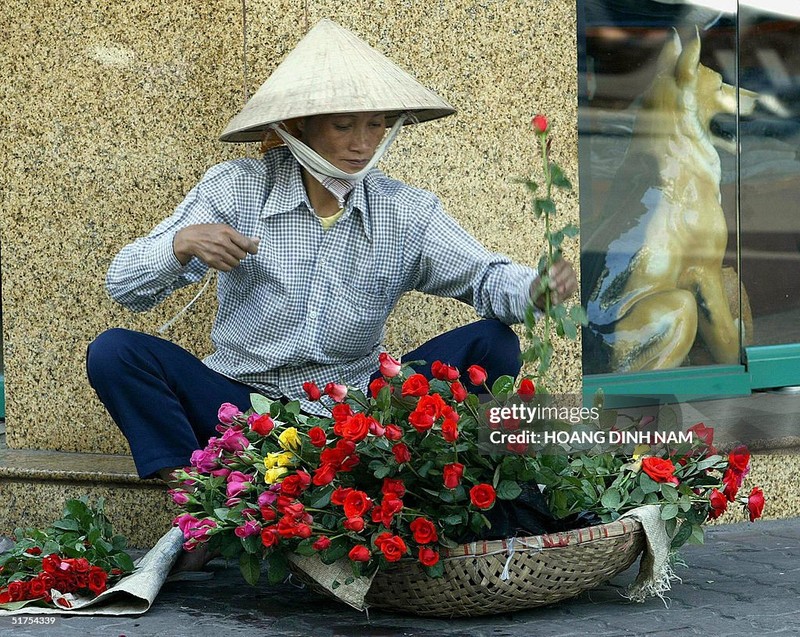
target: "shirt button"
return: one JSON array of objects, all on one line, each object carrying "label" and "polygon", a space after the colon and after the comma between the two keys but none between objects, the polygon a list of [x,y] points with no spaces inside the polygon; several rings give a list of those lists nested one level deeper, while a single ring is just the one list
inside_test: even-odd
[{"label": "shirt button", "polygon": [[310,310],[309,312],[309,316],[312,318],[317,318],[318,314],[319,313],[315,310]]}]

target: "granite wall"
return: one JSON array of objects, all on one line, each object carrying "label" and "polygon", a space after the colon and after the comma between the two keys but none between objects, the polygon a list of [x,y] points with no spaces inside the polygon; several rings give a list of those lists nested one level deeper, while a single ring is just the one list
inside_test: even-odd
[{"label": "granite wall", "polygon": [[[553,120],[553,154],[571,177],[577,174],[576,125],[576,19],[574,3],[545,0],[463,2],[459,0],[326,1],[276,0],[185,0],[181,3],[9,0],[2,9],[4,25],[0,146],[2,207],[2,290],[9,447],[117,453],[128,449],[85,381],[84,352],[95,334],[118,325],[151,332],[180,309],[198,290],[190,287],[147,314],[133,315],[110,300],[103,287],[104,274],[115,252],[167,216],[208,167],[220,161],[258,152],[254,145],[227,145],[217,141],[219,132],[306,31],[324,16],[350,28],[457,107],[458,115],[404,130],[381,165],[388,174],[439,193],[450,213],[489,247],[534,265],[543,246],[540,227],[533,222],[525,191],[512,180],[537,170],[537,154],[529,123],[532,113],[545,111]],[[461,304],[411,294],[400,303],[391,320],[388,348],[397,354],[442,331],[473,320],[475,312]],[[211,289],[167,334],[199,356],[207,355],[215,299]],[[554,379],[562,388],[576,391],[581,384],[578,346],[560,351]],[[570,195],[557,202],[566,220],[577,221],[577,197]],[[577,260],[577,245],[567,255]]]}]

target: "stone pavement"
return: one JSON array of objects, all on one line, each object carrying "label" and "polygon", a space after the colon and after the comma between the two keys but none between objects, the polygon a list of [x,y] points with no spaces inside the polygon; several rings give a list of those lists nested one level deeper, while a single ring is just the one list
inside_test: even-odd
[{"label": "stone pavement", "polygon": [[706,545],[685,547],[682,558],[691,568],[676,567],[683,582],[675,582],[666,605],[656,598],[639,605],[625,601],[619,593],[635,577],[635,566],[603,586],[570,601],[525,612],[482,618],[451,620],[435,620],[373,611],[367,616],[335,602],[289,585],[249,587],[241,578],[238,568],[217,560],[208,565],[214,576],[204,581],[168,582],[149,612],[139,617],[58,617],[54,625],[23,624],[21,618],[0,617],[0,635],[74,637],[258,637],[490,637],[659,636],[710,635],[716,637],[766,635],[800,636],[800,518],[708,527]]}]

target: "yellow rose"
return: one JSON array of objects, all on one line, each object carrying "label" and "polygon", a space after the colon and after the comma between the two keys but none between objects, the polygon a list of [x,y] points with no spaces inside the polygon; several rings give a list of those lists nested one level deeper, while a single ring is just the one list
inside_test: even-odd
[{"label": "yellow rose", "polygon": [[300,448],[301,444],[297,429],[294,427],[287,428],[279,435],[278,440],[281,447],[287,450],[296,450]]},{"label": "yellow rose", "polygon": [[269,470],[276,467],[285,467],[293,465],[294,455],[290,452],[273,452],[266,455],[264,461],[265,468]]},{"label": "yellow rose", "polygon": [[288,473],[288,469],[284,467],[275,467],[267,470],[265,477],[265,482],[268,484],[274,484],[280,481],[281,478],[287,473]]}]

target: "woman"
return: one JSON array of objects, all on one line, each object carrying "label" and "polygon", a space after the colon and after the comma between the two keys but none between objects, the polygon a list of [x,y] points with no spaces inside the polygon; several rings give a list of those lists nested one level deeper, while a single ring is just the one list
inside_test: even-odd
[{"label": "woman", "polygon": [[[534,270],[484,248],[445,213],[434,194],[391,180],[374,167],[403,125],[450,115],[453,108],[351,33],[325,19],[305,37],[227,127],[221,138],[226,141],[263,141],[268,150],[262,158],[231,161],[212,167],[176,210],[151,233],[122,248],[109,269],[106,286],[114,299],[138,312],[153,307],[178,288],[201,280],[209,270],[218,272],[218,311],[212,331],[215,352],[202,361],[170,342],[149,335],[118,329],[103,333],[88,347],[87,368],[90,382],[129,442],[139,475],[168,477],[171,469],[189,464],[191,454],[215,434],[219,404],[228,401],[246,410],[253,390],[274,398],[299,400],[307,413],[321,413],[321,403],[307,400],[302,383],[344,383],[364,389],[376,375],[387,317],[401,295],[410,289],[455,298],[473,305],[483,320],[442,335],[403,356],[407,360],[442,361],[463,369],[478,363],[493,377],[519,372],[519,342],[508,325],[522,321],[538,276]],[[575,273],[569,264],[560,260],[549,273],[554,300],[562,301],[576,291]],[[429,364],[417,370],[430,376]]]}]

